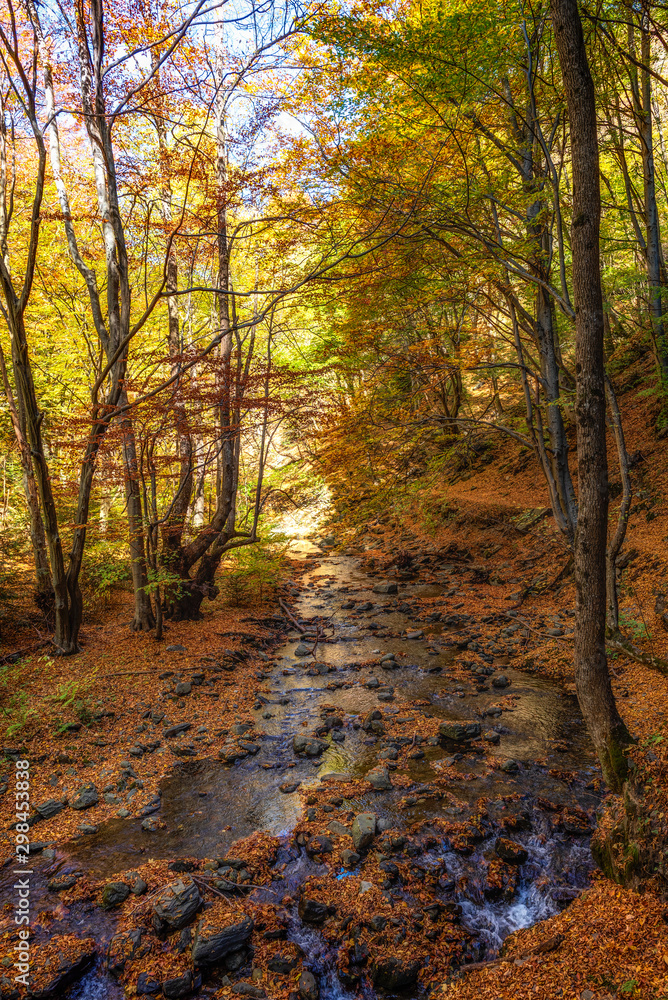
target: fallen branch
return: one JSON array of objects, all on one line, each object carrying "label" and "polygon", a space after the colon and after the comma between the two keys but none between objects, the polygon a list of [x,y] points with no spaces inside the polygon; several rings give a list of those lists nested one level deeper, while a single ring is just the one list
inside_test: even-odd
[{"label": "fallen branch", "polygon": [[48,639],[37,642],[8,654],[1,658],[0,659],[0,664],[6,664],[4,663],[14,662],[14,658],[21,658],[25,653],[47,646],[53,645],[52,640]]},{"label": "fallen branch", "polygon": [[609,650],[623,653],[637,662],[656,670],[664,676],[668,676],[668,661],[662,659],[658,657],[645,653],[637,647],[632,644],[628,639],[619,636],[612,639],[607,639],[606,644]]},{"label": "fallen branch", "polygon": [[279,599],[279,603],[281,607],[287,616],[294,626],[296,628],[303,634],[306,630],[304,627],[300,625],[293,615],[288,607],[283,601],[282,599]]}]

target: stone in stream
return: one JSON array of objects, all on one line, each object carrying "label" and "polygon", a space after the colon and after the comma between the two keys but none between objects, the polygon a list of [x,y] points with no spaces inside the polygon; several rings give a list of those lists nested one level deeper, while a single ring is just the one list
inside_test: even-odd
[{"label": "stone in stream", "polygon": [[379,687],[380,683],[378,679],[373,677],[365,682],[365,687],[369,689],[374,689]]},{"label": "stone in stream", "polygon": [[528,852],[523,846],[506,838],[501,837],[496,840],[495,847],[495,851],[500,858],[507,863],[513,865],[522,865],[528,860]]},{"label": "stone in stream", "polygon": [[317,981],[310,971],[304,970],[301,974],[298,981],[298,991],[300,1000],[319,1000],[320,993]]},{"label": "stone in stream", "polygon": [[413,631],[405,633],[404,638],[411,640],[419,640],[424,638],[424,633],[421,629],[416,631]]},{"label": "stone in stream", "polygon": [[399,755],[397,748],[392,746],[393,747],[388,747],[380,751],[378,755],[378,760],[397,760]]},{"label": "stone in stream", "polygon": [[136,986],[136,993],[140,996],[154,996],[160,993],[161,989],[161,983],[153,975],[143,972],[139,974]]},{"label": "stone in stream", "polygon": [[330,746],[327,742],[316,737],[297,734],[293,739],[293,749],[295,753],[301,756],[315,757],[320,755]]},{"label": "stone in stream", "polygon": [[250,937],[254,928],[254,922],[249,916],[243,915],[239,920],[230,914],[228,922],[221,925],[218,921],[209,923],[206,917],[199,921],[192,946],[192,958],[195,966],[210,965],[220,961],[230,953],[238,950]]},{"label": "stone in stream", "polygon": [[376,829],[377,817],[375,813],[361,813],[356,816],[352,825],[352,836],[355,849],[358,852],[369,848],[373,841],[376,833]]},{"label": "stone in stream", "polygon": [[494,744],[499,744],[500,740],[500,735],[494,731],[491,730],[484,733],[483,737],[485,741]]},{"label": "stone in stream", "polygon": [[508,759],[501,764],[501,770],[507,773],[514,773],[519,771],[519,766],[518,762],[512,759]]},{"label": "stone in stream", "polygon": [[296,647],[294,651],[294,655],[300,657],[311,655],[313,649],[312,645],[307,645],[306,643],[300,642]]},{"label": "stone in stream", "polygon": [[117,977],[123,972],[127,960],[133,957],[141,942],[142,932],[141,928],[119,932],[112,937],[107,952],[107,969],[112,976]]},{"label": "stone in stream", "polygon": [[102,892],[102,907],[105,909],[110,909],[119,905],[126,900],[130,893],[130,886],[124,882],[114,881],[106,884]]},{"label": "stone in stream", "polygon": [[312,857],[316,855],[325,854],[329,854],[333,852],[333,843],[331,839],[324,835],[318,835],[311,838],[306,845],[306,851],[308,855]]},{"label": "stone in stream", "polygon": [[299,780],[295,782],[285,782],[279,786],[279,791],[284,794],[290,794],[296,791],[300,787],[301,783]]},{"label": "stone in stream", "polygon": [[174,977],[164,981],[162,984],[162,993],[166,1000],[177,1000],[188,995],[193,989],[193,977],[192,972],[186,971],[182,976]]},{"label": "stone in stream", "polygon": [[424,959],[412,960],[389,956],[385,958],[375,959],[371,967],[371,977],[375,987],[390,991],[400,990],[412,985],[416,982]]},{"label": "stone in stream", "polygon": [[390,581],[375,584],[373,587],[373,592],[380,594],[396,594],[398,591],[398,586],[396,582]]},{"label": "stone in stream", "polygon": [[329,909],[327,905],[319,901],[302,895],[299,902],[298,910],[301,920],[307,923],[318,924],[323,923],[329,913]]},{"label": "stone in stream", "polygon": [[201,898],[196,884],[189,877],[175,881],[165,886],[155,898],[152,908],[152,922],[157,933],[178,930],[185,926],[193,917],[201,905]]},{"label": "stone in stream", "polygon": [[492,685],[496,688],[505,688],[509,686],[510,682],[506,676],[502,674],[492,677]]},{"label": "stone in stream", "polygon": [[479,737],[481,732],[481,725],[478,723],[470,723],[466,724],[455,722],[442,722],[439,727],[439,733],[441,738],[447,741],[457,743],[464,743]]},{"label": "stone in stream", "polygon": [[376,768],[368,773],[367,778],[368,780],[376,791],[385,791],[390,790],[393,786],[389,776],[389,772],[387,768]]}]

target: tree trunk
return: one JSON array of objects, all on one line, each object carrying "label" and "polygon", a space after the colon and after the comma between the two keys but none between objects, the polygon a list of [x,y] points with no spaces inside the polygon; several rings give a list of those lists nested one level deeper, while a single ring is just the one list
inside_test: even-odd
[{"label": "tree trunk", "polygon": [[576,410],[579,481],[579,507],[574,553],[576,594],[575,677],[579,703],[602,766],[604,776],[611,789],[620,791],[627,775],[625,749],[632,740],[618,712],[612,690],[605,651],[608,484],[605,417],[604,324],[599,252],[600,210],[599,166],[595,93],[585,47],[577,0],[551,0],[551,12],[570,120],[573,180],[573,219],[572,232],[573,282],[576,317]]}]

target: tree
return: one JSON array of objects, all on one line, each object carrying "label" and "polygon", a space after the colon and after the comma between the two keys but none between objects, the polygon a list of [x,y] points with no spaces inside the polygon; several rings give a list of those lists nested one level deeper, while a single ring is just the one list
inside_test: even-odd
[{"label": "tree", "polygon": [[575,680],[579,702],[609,787],[619,792],[627,776],[626,749],[632,740],[616,707],[608,669],[605,644],[606,605],[606,556],[608,513],[608,478],[605,417],[606,407],[603,301],[600,270],[600,218],[601,210],[595,89],[588,62],[577,0],[551,0],[551,13],[568,106],[571,138],[573,185],[573,222],[572,226],[573,282],[576,318],[576,415],[579,480],[578,519],[574,550],[576,598]]}]

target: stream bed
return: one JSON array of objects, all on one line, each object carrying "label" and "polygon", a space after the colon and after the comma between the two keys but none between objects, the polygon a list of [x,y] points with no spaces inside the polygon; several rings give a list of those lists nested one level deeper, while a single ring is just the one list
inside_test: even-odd
[{"label": "stream bed", "polygon": [[[251,890],[258,904],[299,898],[307,882],[330,879],[365,878],[364,860],[332,869],[331,857],[309,849],[309,839],[294,837],[295,826],[304,820],[300,794],[314,789],[314,801],[333,820],[369,813],[376,815],[376,844],[388,873],[383,898],[395,907],[425,905],[421,893],[428,888],[431,914],[443,913],[454,922],[461,963],[493,958],[508,934],[558,913],[587,885],[593,864],[588,841],[599,798],[597,765],[576,702],[554,684],[489,658],[477,658],[477,672],[462,680],[460,636],[476,626],[447,583],[426,585],[410,578],[398,581],[396,593],[377,593],[379,580],[364,572],[355,557],[322,551],[310,542],[300,542],[295,553],[308,564],[291,608],[296,628],[264,664],[256,708],[259,751],[230,765],[214,759],[178,762],[161,787],[160,825],[150,836],[151,858],[224,858],[233,843],[259,830],[280,838],[272,885]],[[383,995],[426,996],[424,985],[364,971],[379,964],[363,955],[358,976],[352,951],[342,966],[332,939],[317,923],[302,920],[296,904],[287,906],[286,938],[300,949],[324,999]],[[109,878],[144,864],[148,850],[140,819],[115,819],[62,849],[68,865],[83,868],[96,878]],[[66,994],[73,998],[112,998],[124,995],[99,963]],[[447,740],[419,735],[443,722],[480,723],[486,743],[454,745]],[[81,932],[103,939],[113,933],[112,917],[85,912],[80,917]],[[294,736],[319,731],[328,747],[315,757],[294,754]],[[503,869],[498,885],[491,880],[490,857],[498,861],[499,837],[507,837],[518,857]],[[431,621],[413,619],[415,598],[433,598]],[[204,993],[190,992],[190,996],[209,996],[227,970],[221,969],[205,977]],[[380,771],[386,771],[389,786],[380,792],[362,780]],[[469,830],[464,843],[440,833],[448,822]],[[249,980],[251,954],[229,976]],[[362,790],[337,797],[337,788],[349,789],[355,781]],[[372,714],[379,714],[385,733],[374,732]],[[342,723],[323,733],[322,725],[329,717]],[[497,711],[500,695],[513,698]],[[443,792],[443,773],[454,776]],[[43,907],[54,904],[45,892]],[[286,782],[300,791],[285,792]]]}]

